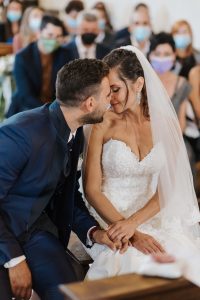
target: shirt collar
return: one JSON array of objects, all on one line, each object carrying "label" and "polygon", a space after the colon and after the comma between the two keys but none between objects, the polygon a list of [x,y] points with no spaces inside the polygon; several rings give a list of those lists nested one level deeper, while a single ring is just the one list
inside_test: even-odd
[{"label": "shirt collar", "polygon": [[55,100],[51,105],[50,103],[49,109],[50,117],[55,128],[60,138],[66,142],[67,141],[68,141],[70,134],[71,131],[66,121],[62,112],[59,104],[57,100]]}]

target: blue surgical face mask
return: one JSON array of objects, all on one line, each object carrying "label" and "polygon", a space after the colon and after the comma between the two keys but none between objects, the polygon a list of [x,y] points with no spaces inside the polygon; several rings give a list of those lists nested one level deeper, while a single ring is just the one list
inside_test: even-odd
[{"label": "blue surgical face mask", "polygon": [[22,16],[22,15],[21,11],[9,10],[7,13],[7,18],[12,24],[12,22],[16,22],[20,20]]},{"label": "blue surgical face mask", "polygon": [[70,28],[75,29],[77,28],[77,20],[68,16],[67,15],[66,22],[66,23]]},{"label": "blue surgical face mask", "polygon": [[106,23],[105,19],[99,19],[98,23],[99,29],[104,30],[105,30],[106,24]]},{"label": "blue surgical face mask", "polygon": [[186,49],[191,43],[191,36],[188,34],[175,34],[174,37],[174,39],[176,46],[177,49]]},{"label": "blue surgical face mask", "polygon": [[39,31],[41,23],[41,19],[39,18],[31,18],[29,21],[29,26],[32,31],[35,32]]},{"label": "blue surgical face mask", "polygon": [[135,27],[132,33],[133,38],[138,42],[142,42],[149,39],[149,38],[151,34],[151,30],[149,26],[138,26],[136,27]]},{"label": "blue surgical face mask", "polygon": [[153,68],[158,74],[162,74],[167,72],[171,70],[174,64],[174,58],[173,56],[161,57],[163,58],[156,56],[152,56],[150,59],[151,64]]}]

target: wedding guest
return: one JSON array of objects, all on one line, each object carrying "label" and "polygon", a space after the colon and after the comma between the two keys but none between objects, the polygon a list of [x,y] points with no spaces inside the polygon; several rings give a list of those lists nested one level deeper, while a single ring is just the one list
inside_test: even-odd
[{"label": "wedding guest", "polygon": [[14,75],[16,83],[16,90],[13,95],[11,105],[6,116],[10,116],[21,111],[34,108],[52,100],[55,95],[55,84],[57,72],[66,62],[70,61],[69,51],[61,46],[63,42],[63,38],[65,33],[65,29],[62,22],[57,17],[46,15],[43,16],[37,41],[30,44],[16,55],[14,67]]},{"label": "wedding guest", "polygon": [[21,2],[17,0],[11,0],[8,5],[7,7],[6,18],[5,28],[6,36],[6,42],[11,43],[13,42],[13,37],[18,33],[20,29],[20,25],[23,13],[23,6]]},{"label": "wedding guest", "polygon": [[19,33],[14,36],[13,43],[13,47],[14,53],[18,52],[21,49],[27,46],[32,42],[36,42],[40,29],[41,22],[43,14],[43,10],[41,8],[37,7],[28,7],[25,11],[23,15]]},{"label": "wedding guest", "polygon": [[178,74],[187,78],[192,67],[193,67],[198,63],[200,63],[200,53],[196,50],[194,49],[193,44],[193,36],[192,29],[189,23],[185,20],[181,20],[176,22],[175,22],[173,26],[172,27],[172,34],[174,38],[176,47],[176,55],[178,64],[177,65],[175,70]]},{"label": "wedding guest", "polygon": [[114,46],[114,35],[113,31],[111,31],[107,25],[107,18],[105,14],[105,11],[101,9],[96,9],[96,8],[92,10],[97,13],[98,19],[99,33],[95,41],[98,43],[102,43],[104,45],[108,48],[112,49]]},{"label": "wedding guest", "polygon": [[189,82],[185,78],[178,75],[173,72],[174,67],[176,59],[176,52],[175,43],[171,34],[163,32],[159,33],[160,34],[155,34],[151,40],[150,45],[150,50],[148,56],[151,64],[154,69],[157,73],[166,89],[171,100],[173,104],[179,119],[181,129],[184,131],[186,124],[186,105],[191,89]]},{"label": "wedding guest", "polygon": [[75,37],[76,38],[66,45],[66,49],[70,51],[72,59],[83,58],[95,58],[102,59],[105,55],[109,53],[110,49],[101,43],[96,43],[96,39],[100,32],[98,21],[98,17],[96,13],[92,11],[84,11],[79,15],[78,20],[78,35]]},{"label": "wedding guest", "polygon": [[124,38],[116,40],[116,44],[115,46],[116,48],[122,46],[129,45],[133,45],[137,47],[146,56],[149,51],[150,42],[149,40],[152,35],[152,28],[150,16],[149,12],[148,7],[141,5],[143,6],[139,6],[134,12],[129,27],[128,26],[129,35]]},{"label": "wedding guest", "polygon": [[78,26],[77,19],[80,12],[84,10],[84,4],[82,1],[78,0],[73,0],[69,1],[65,9],[65,14],[63,17],[63,21],[66,27],[67,33],[69,34],[70,38],[72,38],[77,35],[77,30]]},{"label": "wedding guest", "polygon": [[104,3],[100,1],[98,3],[97,1],[93,7],[95,9],[99,11],[102,17],[102,21],[101,22],[105,24],[105,28],[106,32],[111,32],[113,31],[113,27],[111,23],[109,14],[107,9],[105,3]]}]

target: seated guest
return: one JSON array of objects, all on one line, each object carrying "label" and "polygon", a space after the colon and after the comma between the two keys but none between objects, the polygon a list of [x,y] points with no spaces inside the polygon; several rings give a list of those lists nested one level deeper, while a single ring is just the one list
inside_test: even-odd
[{"label": "seated guest", "polygon": [[93,58],[102,59],[105,55],[109,53],[110,49],[105,46],[101,43],[96,43],[96,39],[100,31],[99,29],[98,18],[95,12],[92,11],[90,12],[83,11],[80,15],[78,19],[78,34],[75,39],[65,46],[71,52],[70,56],[74,59],[81,58]]},{"label": "seated guest", "polygon": [[46,16],[43,17],[40,29],[39,37],[37,41],[32,43],[18,53],[16,56],[14,67],[14,75],[16,83],[16,90],[12,98],[12,102],[7,115],[9,116],[21,111],[34,108],[52,100],[55,95],[55,83],[58,70],[66,63],[70,60],[69,54],[68,50],[61,47],[65,30],[62,22],[57,18],[53,16]]},{"label": "seated guest", "polygon": [[13,43],[13,50],[15,54],[17,52],[21,49],[25,47],[31,43],[37,40],[37,36],[40,29],[41,22],[43,14],[43,10],[41,8],[37,7],[28,7],[25,11],[22,20],[19,33],[18,34],[14,36]]},{"label": "seated guest", "polygon": [[[109,14],[106,8],[106,6],[103,2],[99,1],[100,2],[96,2],[96,3],[93,7],[93,9],[98,10],[101,14],[101,15],[104,20],[105,24],[105,28],[107,32],[113,32],[113,27],[110,20]],[[103,24],[103,21],[102,22]]]},{"label": "seated guest", "polygon": [[97,13],[98,19],[99,31],[100,31],[96,39],[96,42],[101,43],[107,47],[111,49],[114,47],[114,36],[113,32],[110,28],[109,24],[110,24],[107,13],[105,10],[98,8],[94,8],[93,10]]},{"label": "seated guest", "polygon": [[192,67],[193,67],[197,64],[200,63],[200,53],[196,50],[193,47],[193,38],[192,29],[189,23],[185,20],[180,20],[175,23],[172,27],[172,33],[175,41],[176,47],[176,54],[178,63],[176,67],[176,72],[182,76],[188,78],[189,73]]},{"label": "seated guest", "polygon": [[175,74],[173,71],[173,68],[175,64],[176,58],[176,52],[175,43],[171,34],[163,32],[157,34],[151,39],[149,57],[150,62],[152,66],[160,78],[167,91],[176,111],[177,115],[179,119],[181,129],[184,131],[186,123],[186,101],[188,98],[191,90],[191,86],[185,78]]},{"label": "seated guest", "polygon": [[14,35],[18,33],[20,29],[20,25],[23,13],[23,7],[21,2],[17,0],[11,0],[8,5],[7,8],[6,17],[5,30],[6,38],[5,42],[12,43]]},{"label": "seated guest", "polygon": [[[188,99],[190,94],[191,88],[190,84],[185,78],[174,73],[173,69],[175,65],[176,57],[176,52],[175,43],[171,34],[163,32],[157,34],[151,39],[149,57],[152,66],[158,75],[162,82],[171,100],[177,114],[182,132],[185,133],[188,127],[187,120],[187,114],[189,103]],[[185,137],[185,142],[193,174],[195,174],[195,165],[194,167],[195,160],[195,156],[194,151],[189,142]]]},{"label": "seated guest", "polygon": [[[120,40],[126,38],[130,38],[130,34],[129,27],[126,27],[121,29],[116,32],[115,37],[116,40]],[[133,9],[133,13],[136,12],[141,11],[139,12],[143,11],[143,12],[148,14],[150,15],[149,11],[149,7],[144,3],[138,3]],[[131,20],[132,22],[132,19]]]},{"label": "seated guest", "polygon": [[149,47],[150,43],[149,40],[152,35],[152,30],[150,16],[149,11],[147,6],[143,7],[143,3],[142,6],[136,7],[138,9],[135,9],[133,14],[132,21],[128,28],[129,34],[130,35],[123,38],[116,40],[116,44],[115,46],[116,48],[120,46],[133,45],[137,47],[145,56],[149,51]]},{"label": "seated guest", "polygon": [[63,21],[66,27],[67,32],[72,39],[77,33],[77,26],[78,28],[77,20],[79,13],[84,10],[84,5],[82,1],[78,0],[73,0],[69,1],[65,9],[65,13],[66,13],[63,17]]}]

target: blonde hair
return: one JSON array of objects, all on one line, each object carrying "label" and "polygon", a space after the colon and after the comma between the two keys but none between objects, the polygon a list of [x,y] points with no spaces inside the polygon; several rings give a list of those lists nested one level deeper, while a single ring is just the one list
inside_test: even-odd
[{"label": "blonde hair", "polygon": [[22,21],[21,24],[19,34],[20,32],[20,37],[22,41],[22,47],[25,47],[32,42],[35,41],[35,34],[31,29],[29,25],[29,17],[32,11],[36,9],[43,11],[44,10],[39,7],[35,6],[31,6],[26,9],[23,15]]},{"label": "blonde hair", "polygon": [[172,29],[171,31],[172,35],[174,35],[178,32],[180,27],[182,26],[186,26],[188,30],[191,37],[191,41],[190,46],[189,44],[186,50],[186,52],[187,56],[191,55],[193,52],[193,44],[192,46],[193,38],[193,34],[192,29],[189,23],[185,20],[180,20],[176,22],[175,22],[173,26],[172,25]]}]

